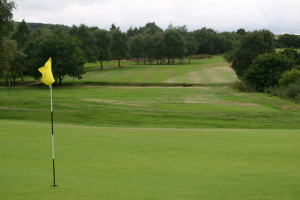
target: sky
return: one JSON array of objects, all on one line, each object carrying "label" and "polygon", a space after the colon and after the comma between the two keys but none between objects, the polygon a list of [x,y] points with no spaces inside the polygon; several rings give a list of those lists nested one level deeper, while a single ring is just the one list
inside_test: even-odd
[{"label": "sky", "polygon": [[267,29],[276,34],[282,34],[286,33],[295,34],[300,34],[300,0],[179,0],[96,0],[13,0],[17,5],[17,10],[13,11],[15,21],[21,21],[42,23],[59,24],[63,24],[68,26],[84,24],[90,27],[95,26],[101,29],[109,29],[112,23],[119,27],[124,33],[131,27],[140,27],[149,22],[153,22],[164,30],[165,30],[171,22],[173,26],[180,26],[187,25],[188,32],[199,29],[203,27],[211,28],[219,32],[227,31],[231,32],[242,28],[248,31]]}]

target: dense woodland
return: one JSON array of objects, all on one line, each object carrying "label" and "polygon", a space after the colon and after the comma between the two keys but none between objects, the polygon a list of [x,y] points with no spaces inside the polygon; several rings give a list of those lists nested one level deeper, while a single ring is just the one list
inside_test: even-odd
[{"label": "dense woodland", "polygon": [[[100,60],[102,70],[104,61],[118,60],[118,67],[123,59],[135,61],[138,66],[140,63],[159,64],[181,64],[184,59],[196,54],[207,54],[211,55],[222,54],[225,59],[231,66],[247,90],[263,91],[267,88],[277,86],[281,77],[285,72],[295,68],[294,76],[298,76],[300,61],[300,55],[294,48],[300,48],[300,37],[290,34],[286,34],[275,37],[273,33],[268,30],[258,30],[246,32],[243,28],[230,32],[219,32],[211,28],[204,27],[190,32],[186,26],[175,26],[170,23],[165,31],[152,21],[141,27],[131,27],[124,33],[113,23],[108,31],[97,27],[89,27],[84,24],[77,26],[68,27],[63,25],[56,25],[37,23],[13,22],[11,10],[15,9],[15,4],[11,2],[1,10],[8,9],[6,18],[2,16],[1,27],[1,36],[0,75],[7,84],[12,79],[13,83],[20,76],[23,81],[23,75],[27,74],[38,80],[41,76],[37,69],[43,65],[51,56],[53,61],[53,72],[56,83],[61,84],[65,76],[69,76],[80,79],[85,72],[83,65],[87,62],[92,63]],[[277,54],[275,48],[289,48]],[[4,5],[6,1],[1,0],[1,5]]]}]

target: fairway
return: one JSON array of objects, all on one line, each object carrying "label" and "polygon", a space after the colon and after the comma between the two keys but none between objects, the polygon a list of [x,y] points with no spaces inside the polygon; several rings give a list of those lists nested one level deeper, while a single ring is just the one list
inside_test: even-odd
[{"label": "fairway", "polygon": [[[221,56],[214,56],[213,58],[202,60],[192,60],[191,64],[188,64],[186,60],[183,65],[176,63],[175,65],[171,64],[156,65],[154,61],[152,65],[148,64],[150,63],[137,65],[134,62],[126,61],[121,62],[121,67],[117,67],[117,62],[104,62],[103,66],[104,70],[100,70],[100,63],[86,64],[85,67],[87,73],[83,75],[83,79],[75,82],[91,81],[92,82],[102,81],[107,82],[134,82],[161,83],[182,83],[203,84],[226,83],[231,83],[237,80],[237,77],[232,69],[228,65]],[[72,78],[66,76],[65,81],[72,81]]]},{"label": "fairway", "polygon": [[205,129],[119,128],[111,128],[87,126],[61,125],[54,124],[55,138],[56,182],[59,186],[53,189],[52,170],[51,143],[50,123],[40,123],[0,120],[1,143],[0,180],[1,185],[0,194],[0,199],[299,199],[300,154],[299,139],[299,130],[261,129]]},{"label": "fairway", "polygon": [[219,55],[207,60],[193,60],[191,64],[159,65],[136,65],[132,62],[121,62],[121,67],[117,67],[115,62],[104,63],[104,70],[100,70],[99,63],[85,65],[87,71],[82,80],[64,79],[62,86],[53,86],[53,97],[56,182],[58,186],[53,188],[50,111],[50,94],[48,86],[29,81],[25,76],[26,83],[19,82],[10,89],[0,86],[0,199],[164,199],[293,199],[300,199],[300,147],[299,143],[300,115],[300,105],[287,100],[261,93],[242,93],[232,87],[237,77]]}]

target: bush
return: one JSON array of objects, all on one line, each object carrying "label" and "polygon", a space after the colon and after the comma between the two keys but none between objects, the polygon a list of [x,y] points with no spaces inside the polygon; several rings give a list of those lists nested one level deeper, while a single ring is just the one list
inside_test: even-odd
[{"label": "bush", "polygon": [[248,87],[257,88],[255,89],[259,92],[263,92],[265,88],[278,85],[278,82],[282,75],[284,71],[292,69],[294,65],[294,61],[289,59],[285,56],[284,55],[272,54],[263,54],[255,58],[250,66],[245,72],[244,79]]},{"label": "bush", "polygon": [[292,69],[292,70],[284,72],[280,80],[279,81],[279,86],[282,87],[286,87],[291,84],[296,82],[300,77],[300,70],[294,69]]},{"label": "bush", "polygon": [[283,96],[288,99],[295,99],[296,101],[296,97],[299,98],[298,96],[300,95],[300,84],[294,83],[292,84],[290,84],[284,91]]}]

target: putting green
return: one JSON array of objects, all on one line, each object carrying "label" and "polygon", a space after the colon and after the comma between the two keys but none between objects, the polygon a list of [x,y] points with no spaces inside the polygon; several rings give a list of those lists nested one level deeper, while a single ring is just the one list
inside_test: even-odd
[{"label": "putting green", "polygon": [[1,135],[0,146],[0,199],[299,199],[300,177],[300,161],[299,130],[267,129],[196,129],[132,128],[113,128],[54,124],[56,175],[56,183],[58,187],[51,187],[52,181],[51,123],[41,123],[18,121],[0,120],[0,131]]}]

